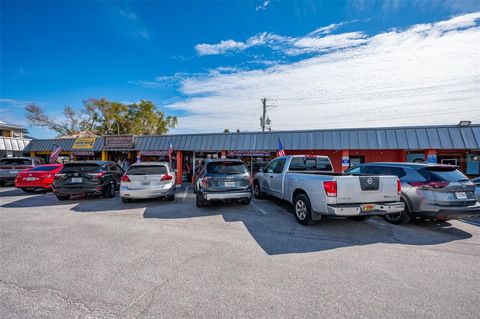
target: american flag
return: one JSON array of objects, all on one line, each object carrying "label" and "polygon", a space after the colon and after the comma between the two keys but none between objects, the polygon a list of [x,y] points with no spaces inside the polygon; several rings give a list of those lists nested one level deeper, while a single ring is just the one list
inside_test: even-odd
[{"label": "american flag", "polygon": [[55,144],[54,143],[54,148],[51,154],[50,153],[49,161],[51,164],[55,163],[58,158],[59,154],[61,153],[62,149],[61,147]]},{"label": "american flag", "polygon": [[283,147],[282,143],[281,142],[279,138],[278,145],[278,155],[279,157],[284,156],[286,155],[284,150]]},{"label": "american flag", "polygon": [[169,151],[169,162],[172,163],[173,147],[173,146],[170,142]]}]

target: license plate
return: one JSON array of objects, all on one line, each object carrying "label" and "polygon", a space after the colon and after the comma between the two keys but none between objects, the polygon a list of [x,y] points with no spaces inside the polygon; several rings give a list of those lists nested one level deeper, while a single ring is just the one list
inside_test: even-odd
[{"label": "license plate", "polygon": [[72,178],[71,181],[73,183],[82,183],[82,178]]},{"label": "license plate", "polygon": [[10,170],[10,174],[17,174],[18,172],[18,170]]},{"label": "license plate", "polygon": [[465,192],[456,192],[455,194],[457,199],[467,199],[467,196]]},{"label": "license plate", "polygon": [[29,181],[34,181],[37,179],[34,177],[27,177],[26,180]]},{"label": "license plate", "polygon": [[150,181],[144,181],[143,180],[142,185],[150,185]]},{"label": "license plate", "polygon": [[234,187],[235,186],[235,182],[225,182],[225,187]]},{"label": "license plate", "polygon": [[369,212],[374,210],[375,209],[375,205],[371,204],[364,204],[360,206],[361,210],[361,211],[365,212]]}]

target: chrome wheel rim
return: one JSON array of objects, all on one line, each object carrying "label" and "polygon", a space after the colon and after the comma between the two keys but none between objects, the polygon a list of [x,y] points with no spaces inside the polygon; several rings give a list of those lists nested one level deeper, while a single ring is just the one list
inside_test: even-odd
[{"label": "chrome wheel rim", "polygon": [[307,209],[306,205],[302,200],[298,200],[295,205],[295,209],[297,217],[301,220],[303,220],[306,218],[307,214]]},{"label": "chrome wheel rim", "polygon": [[386,215],[387,219],[388,219],[392,221],[396,221],[401,218],[402,212],[398,213],[388,214]]}]

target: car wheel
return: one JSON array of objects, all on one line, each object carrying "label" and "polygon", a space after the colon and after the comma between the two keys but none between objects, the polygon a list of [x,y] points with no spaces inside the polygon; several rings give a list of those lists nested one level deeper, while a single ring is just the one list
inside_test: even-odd
[{"label": "car wheel", "polygon": [[307,195],[303,194],[300,194],[295,197],[293,204],[295,218],[296,218],[297,222],[303,225],[309,225],[313,223],[311,213],[311,204]]},{"label": "car wheel", "polygon": [[104,188],[103,193],[103,197],[108,198],[113,198],[115,195],[115,185],[113,184],[109,184]]},{"label": "car wheel", "polygon": [[35,192],[36,189],[34,188],[20,188],[26,193],[31,193]]},{"label": "car wheel", "polygon": [[261,190],[260,186],[258,182],[255,182],[254,187],[254,194],[255,198],[260,199],[266,198],[265,197],[265,196],[263,192]]},{"label": "car wheel", "polygon": [[398,225],[403,224],[409,223],[411,220],[411,215],[408,209],[406,202],[402,199],[401,201],[405,204],[405,208],[402,212],[384,215],[384,219],[389,223]]},{"label": "car wheel", "polygon": [[70,199],[70,195],[56,195],[57,199],[63,201],[63,200],[67,200]]},{"label": "car wheel", "polygon": [[175,194],[171,195],[166,196],[166,200],[169,201],[174,201],[175,199]]},{"label": "car wheel", "polygon": [[122,203],[130,203],[131,201],[131,199],[129,198],[122,197],[121,199]]},{"label": "car wheel", "polygon": [[196,199],[196,206],[200,208],[205,206],[205,200],[203,198],[202,194],[198,193],[197,192]]},{"label": "car wheel", "polygon": [[369,219],[370,219],[371,216],[367,215],[362,215],[364,216],[352,216],[351,219],[357,221],[365,221]]},{"label": "car wheel", "polygon": [[239,202],[244,205],[249,205],[251,201],[251,198],[246,198],[248,199],[243,199]]}]

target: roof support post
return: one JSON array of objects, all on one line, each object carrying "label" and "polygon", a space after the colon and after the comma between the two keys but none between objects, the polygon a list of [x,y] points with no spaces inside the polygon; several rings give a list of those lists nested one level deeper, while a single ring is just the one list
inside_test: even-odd
[{"label": "roof support post", "polygon": [[176,176],[176,181],[177,187],[180,187],[182,185],[183,165],[183,152],[181,151],[177,151],[176,153],[177,157],[176,162],[177,169]]},{"label": "roof support post", "polygon": [[108,159],[107,152],[104,150],[102,150],[101,157],[102,160],[105,161]]},{"label": "roof support post", "polygon": [[33,151],[30,152],[30,157],[33,157],[31,158],[35,157],[35,152]]}]

